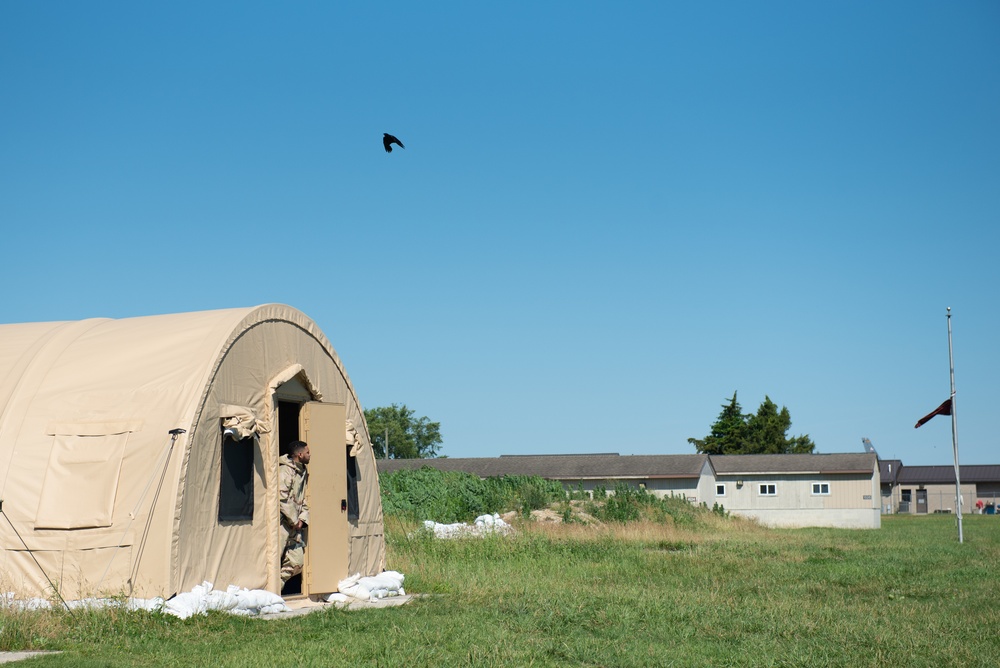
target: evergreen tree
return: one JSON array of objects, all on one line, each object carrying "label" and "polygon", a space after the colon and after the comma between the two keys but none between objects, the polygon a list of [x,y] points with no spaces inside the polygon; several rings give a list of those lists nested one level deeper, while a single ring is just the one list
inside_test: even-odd
[{"label": "evergreen tree", "polygon": [[708,454],[724,454],[739,450],[746,439],[747,425],[746,419],[737,400],[737,392],[735,392],[730,402],[722,405],[722,411],[711,429],[711,433],[702,440],[689,438],[688,442],[694,444],[699,453]]},{"label": "evergreen tree", "polygon": [[725,454],[808,454],[814,451],[815,445],[806,434],[790,438],[785,435],[791,426],[790,412],[783,406],[779,411],[777,406],[767,395],[755,414],[742,414],[735,393],[729,404],[725,404],[709,435],[702,439],[689,438],[688,442],[694,445],[699,453],[712,455]]}]

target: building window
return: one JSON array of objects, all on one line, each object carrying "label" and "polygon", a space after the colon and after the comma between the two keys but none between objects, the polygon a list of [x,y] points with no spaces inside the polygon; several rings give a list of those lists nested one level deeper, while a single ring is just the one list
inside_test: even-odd
[{"label": "building window", "polygon": [[776,485],[773,483],[761,483],[759,486],[759,495],[764,496],[776,496]]},{"label": "building window", "polygon": [[722,497],[726,496],[726,484],[716,484],[716,497]]},{"label": "building window", "polygon": [[830,495],[830,487],[829,483],[825,482],[813,482],[812,485],[812,495]]}]

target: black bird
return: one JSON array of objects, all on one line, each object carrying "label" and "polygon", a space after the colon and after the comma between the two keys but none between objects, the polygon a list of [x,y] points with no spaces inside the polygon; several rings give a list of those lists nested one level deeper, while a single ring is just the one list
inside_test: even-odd
[{"label": "black bird", "polygon": [[386,152],[391,154],[392,150],[392,144],[394,143],[405,149],[405,147],[401,141],[393,135],[384,132],[383,140],[383,144]]}]

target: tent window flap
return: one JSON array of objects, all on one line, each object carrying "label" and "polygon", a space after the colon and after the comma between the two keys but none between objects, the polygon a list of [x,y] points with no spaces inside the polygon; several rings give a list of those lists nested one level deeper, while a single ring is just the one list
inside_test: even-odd
[{"label": "tent window flap", "polygon": [[106,527],[111,526],[123,457],[129,432],[104,435],[55,435],[43,483],[35,519],[35,529],[76,529]]}]

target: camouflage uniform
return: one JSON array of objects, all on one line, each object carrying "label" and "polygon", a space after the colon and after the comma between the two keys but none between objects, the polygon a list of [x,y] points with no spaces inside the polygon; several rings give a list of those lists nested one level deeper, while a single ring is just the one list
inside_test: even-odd
[{"label": "camouflage uniform", "polygon": [[279,457],[280,483],[280,491],[281,536],[284,546],[281,565],[281,578],[283,583],[295,575],[301,573],[303,566],[305,541],[302,530],[294,531],[294,526],[300,519],[303,523],[303,529],[309,522],[309,513],[305,492],[308,481],[308,472],[305,464],[291,459],[286,455]]}]

